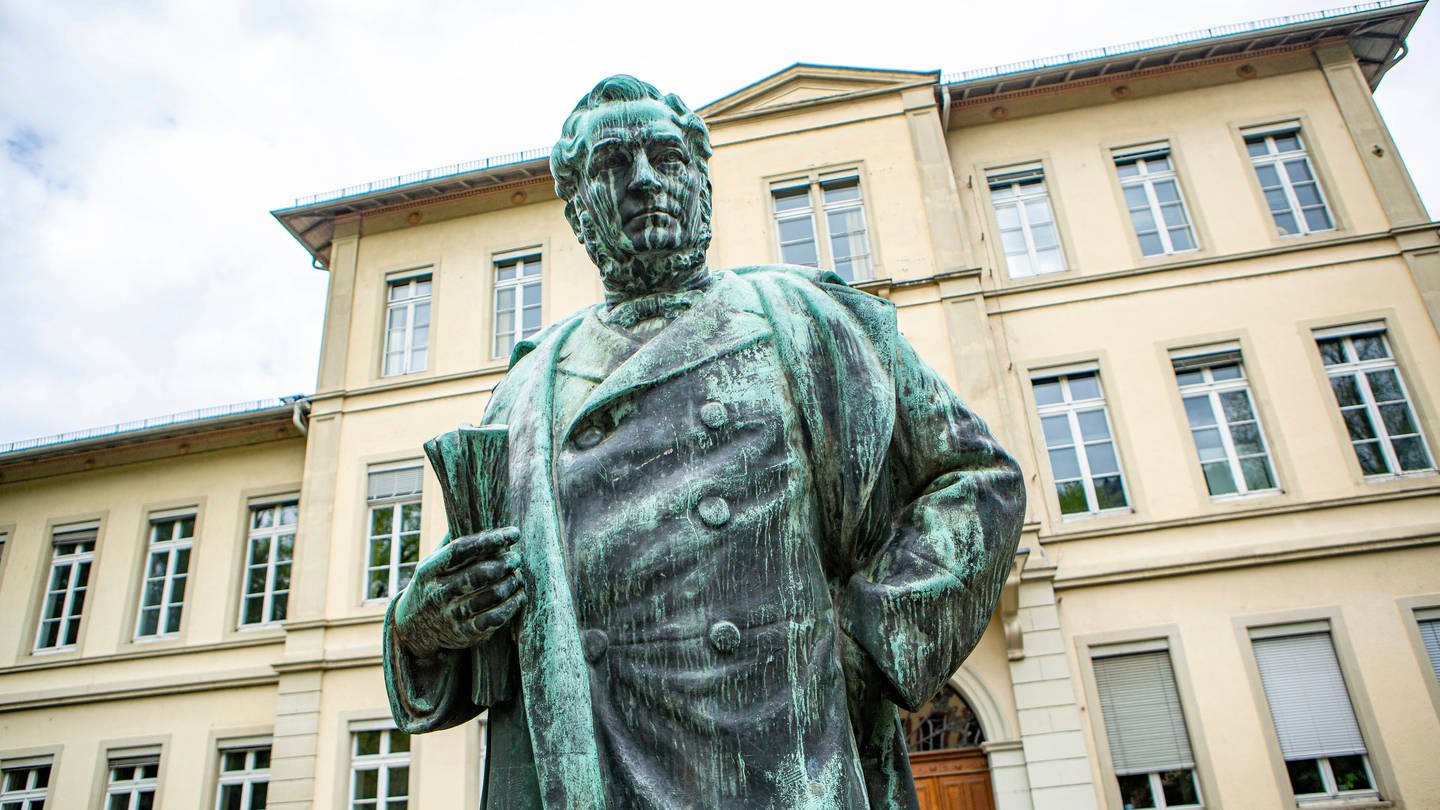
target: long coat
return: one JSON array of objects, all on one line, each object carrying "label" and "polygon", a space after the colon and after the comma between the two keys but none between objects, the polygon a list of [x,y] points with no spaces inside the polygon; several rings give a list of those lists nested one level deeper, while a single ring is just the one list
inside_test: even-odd
[{"label": "long coat", "polygon": [[412,733],[452,727],[489,708],[486,808],[911,808],[916,803],[896,707],[914,708],[929,698],[962,662],[988,623],[1018,538],[1025,503],[1019,470],[983,425],[899,336],[891,304],[845,286],[832,274],[769,265],[718,274],[692,307],[643,344],[603,324],[595,307],[554,325],[517,350],[511,372],[496,390],[484,421],[509,425],[512,522],[521,527],[528,602],[513,639],[494,640],[499,672],[477,673],[485,657],[443,652],[423,662],[405,652],[386,623],[385,673],[398,726]]}]

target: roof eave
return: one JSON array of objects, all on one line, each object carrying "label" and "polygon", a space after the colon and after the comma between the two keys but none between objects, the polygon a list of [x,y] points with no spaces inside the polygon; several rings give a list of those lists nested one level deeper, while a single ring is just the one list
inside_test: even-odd
[{"label": "roof eave", "polygon": [[[949,95],[951,102],[965,102],[1011,92],[1036,88],[1063,89],[1068,83],[1113,74],[1127,74],[1150,68],[1186,64],[1274,47],[1279,43],[1319,42],[1344,35],[1357,55],[1372,92],[1383,76],[1404,54],[1404,42],[1428,0],[1266,27],[1226,35],[1189,37],[1180,34],[1178,42],[1147,48],[1141,43],[1104,48],[1101,56],[1068,60],[1063,56],[1035,61],[1050,62],[1032,68],[1008,70],[1008,66],[978,70],[984,75],[941,83],[940,90]],[[1362,39],[1367,42],[1363,48],[1356,41]],[[1387,22],[1392,30],[1381,30]]]}]

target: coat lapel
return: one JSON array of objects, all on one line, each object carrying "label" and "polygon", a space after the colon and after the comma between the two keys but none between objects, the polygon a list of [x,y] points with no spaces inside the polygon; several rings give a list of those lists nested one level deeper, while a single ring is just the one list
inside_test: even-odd
[{"label": "coat lapel", "polygon": [[582,420],[597,409],[635,389],[656,384],[768,338],[773,333],[751,288],[727,272],[718,272],[711,287],[695,306],[676,317],[674,321],[645,343],[592,390],[567,424],[561,438],[567,437]]},{"label": "coat lapel", "polygon": [[582,655],[553,486],[553,425],[555,418],[555,384],[559,351],[579,323],[578,319],[538,346],[531,366],[509,412],[510,470],[512,520],[519,525],[524,544],[525,583],[528,601],[521,616],[517,642],[520,676],[537,777],[545,808],[560,810],[591,810],[604,807],[604,790],[595,735],[588,670]]}]

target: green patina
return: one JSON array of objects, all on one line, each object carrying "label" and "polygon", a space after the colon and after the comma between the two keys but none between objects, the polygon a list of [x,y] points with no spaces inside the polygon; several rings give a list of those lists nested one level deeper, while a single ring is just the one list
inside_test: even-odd
[{"label": "green patina", "polygon": [[415,733],[451,727],[489,710],[486,808],[912,808],[917,803],[896,711],[928,701],[964,659],[988,623],[1015,548],[1025,503],[1019,471],[982,424],[899,335],[891,304],[846,286],[832,273],[777,265],[713,272],[704,262],[710,236],[709,142],[704,123],[679,100],[629,77],[611,77],[576,105],[551,158],[566,217],[601,272],[608,298],[521,343],[478,428],[461,428],[426,445],[442,484],[453,541],[426,559],[387,613],[383,662],[393,711],[400,728]]}]

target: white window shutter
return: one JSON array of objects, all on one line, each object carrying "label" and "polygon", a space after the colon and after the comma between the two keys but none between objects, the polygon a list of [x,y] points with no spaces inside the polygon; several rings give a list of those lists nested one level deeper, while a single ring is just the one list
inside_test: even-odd
[{"label": "white window shutter", "polygon": [[1101,706],[1115,771],[1119,775],[1194,768],[1194,762],[1168,651],[1158,651],[1094,659],[1093,663]]},{"label": "white window shutter", "polygon": [[1293,760],[1363,754],[1366,750],[1348,695],[1329,632],[1258,639],[1253,641],[1255,655],[1284,759]]},{"label": "white window shutter", "polygon": [[1440,618],[1434,619],[1420,620],[1419,625],[1420,633],[1433,670],[1437,678],[1440,679]]},{"label": "white window shutter", "polygon": [[411,467],[370,472],[368,483],[368,500],[372,502],[412,496],[420,494],[422,487],[422,467]]}]

